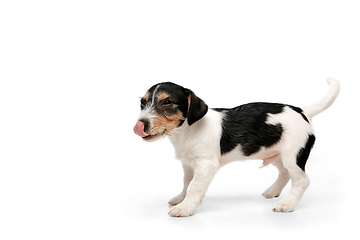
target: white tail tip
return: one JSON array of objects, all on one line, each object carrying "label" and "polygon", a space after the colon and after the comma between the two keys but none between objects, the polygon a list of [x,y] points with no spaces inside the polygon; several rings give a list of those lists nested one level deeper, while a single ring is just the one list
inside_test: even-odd
[{"label": "white tail tip", "polygon": [[309,106],[303,108],[305,115],[310,119],[318,114],[323,111],[330,107],[337,97],[340,91],[340,86],[339,81],[333,78],[329,78],[328,77],[327,82],[329,85],[329,89],[327,94],[319,101]]}]

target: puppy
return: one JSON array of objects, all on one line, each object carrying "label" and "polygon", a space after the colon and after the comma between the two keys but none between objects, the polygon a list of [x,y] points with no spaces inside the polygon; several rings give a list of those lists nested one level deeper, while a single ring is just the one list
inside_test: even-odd
[{"label": "puppy", "polygon": [[186,217],[194,214],[196,208],[201,202],[209,185],[219,168],[233,161],[252,159],[262,159],[264,167],[271,163],[277,167],[279,171],[278,179],[262,194],[266,198],[278,197],[283,189],[290,179],[292,184],[290,191],[284,198],[275,205],[273,212],[292,212],[305,191],[309,185],[309,179],[305,171],[305,165],[315,141],[314,131],[311,125],[311,119],[319,113],[330,107],[340,92],[340,86],[337,80],[330,78],[326,80],[329,85],[329,90],[326,96],[316,103],[306,107],[300,108],[285,104],[259,102],[246,104],[231,109],[219,108],[209,109],[205,102],[192,91],[170,82],[159,83],[151,87],[141,99],[141,111],[139,119],[132,130],[146,141],[154,141],[167,135],[175,149],[176,157],[182,162],[184,173],[184,187],[181,193],[168,202],[173,206],[168,215],[175,217]]}]

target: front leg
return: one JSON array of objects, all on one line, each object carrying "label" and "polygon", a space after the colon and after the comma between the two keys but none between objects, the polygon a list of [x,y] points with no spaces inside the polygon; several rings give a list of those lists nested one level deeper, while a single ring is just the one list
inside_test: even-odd
[{"label": "front leg", "polygon": [[187,189],[185,198],[182,202],[177,205],[173,207],[169,213],[170,216],[175,217],[185,217],[193,215],[197,206],[199,205],[208,188],[208,187],[214,176],[219,168],[219,162],[215,159],[211,160],[207,159],[201,160],[197,159],[194,165],[194,176]]},{"label": "front leg", "polygon": [[170,200],[168,203],[173,206],[174,206],[182,202],[185,198],[188,187],[193,178],[194,174],[193,168],[183,163],[184,177],[184,186],[182,192],[178,195]]}]

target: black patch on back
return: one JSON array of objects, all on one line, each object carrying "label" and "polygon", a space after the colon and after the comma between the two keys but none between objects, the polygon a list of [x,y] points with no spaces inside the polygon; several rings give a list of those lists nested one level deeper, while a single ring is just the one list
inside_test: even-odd
[{"label": "black patch on back", "polygon": [[305,166],[311,150],[315,142],[315,136],[311,134],[310,134],[306,143],[305,147],[300,149],[297,156],[297,164],[304,172],[305,170]]},{"label": "black patch on back", "polygon": [[251,103],[230,109],[222,109],[218,108],[213,110],[221,112],[224,114],[222,125],[222,135],[220,140],[221,154],[224,154],[234,149],[239,143],[245,156],[249,156],[259,151],[262,146],[269,147],[275,144],[280,140],[283,130],[281,124],[272,125],[270,124],[266,124],[268,114],[277,114],[281,113],[286,105],[274,103]]}]

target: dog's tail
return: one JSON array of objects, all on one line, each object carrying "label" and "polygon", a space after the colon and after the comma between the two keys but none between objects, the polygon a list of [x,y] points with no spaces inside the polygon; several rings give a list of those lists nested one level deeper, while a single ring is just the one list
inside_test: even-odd
[{"label": "dog's tail", "polygon": [[327,94],[319,101],[309,106],[302,108],[305,115],[310,119],[331,106],[337,97],[340,91],[340,85],[338,80],[332,78],[328,78],[327,81],[329,85],[329,89]]}]

